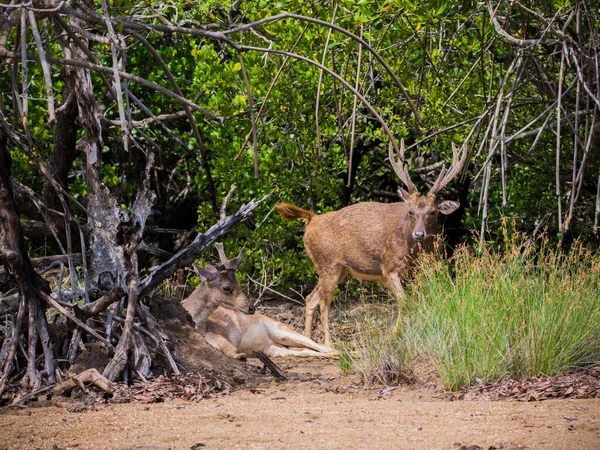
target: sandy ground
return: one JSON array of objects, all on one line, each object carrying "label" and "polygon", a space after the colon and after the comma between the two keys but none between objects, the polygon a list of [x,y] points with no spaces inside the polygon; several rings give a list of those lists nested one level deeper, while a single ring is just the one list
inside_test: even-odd
[{"label": "sandy ground", "polygon": [[271,382],[254,387],[242,388],[233,393],[194,403],[176,400],[168,403],[108,405],[77,413],[56,406],[23,410],[18,414],[12,409],[0,415],[0,449],[52,449],[54,444],[61,449],[175,449],[212,448],[290,449],[301,448],[324,449],[353,449],[358,448],[381,449],[522,449],[600,449],[600,399],[578,400],[556,400],[526,403],[518,402],[450,401],[437,398],[434,392],[423,386],[400,387],[392,390],[365,389],[358,385],[358,378],[341,376],[336,362],[321,360],[301,361],[286,359],[278,363],[292,378],[285,382]]}]

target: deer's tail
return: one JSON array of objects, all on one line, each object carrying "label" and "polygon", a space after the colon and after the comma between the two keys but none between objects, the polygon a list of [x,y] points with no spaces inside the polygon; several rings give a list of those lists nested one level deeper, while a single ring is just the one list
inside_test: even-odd
[{"label": "deer's tail", "polygon": [[277,211],[283,218],[287,220],[298,219],[304,220],[308,224],[315,215],[312,211],[306,210],[294,205],[286,203],[278,203],[275,207]]}]

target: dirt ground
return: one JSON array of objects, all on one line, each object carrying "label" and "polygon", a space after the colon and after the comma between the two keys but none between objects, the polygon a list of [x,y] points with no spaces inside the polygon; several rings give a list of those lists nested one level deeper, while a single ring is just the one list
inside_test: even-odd
[{"label": "dirt ground", "polygon": [[458,449],[462,448],[503,449],[600,449],[600,399],[522,402],[450,401],[437,398],[433,392],[421,386],[366,390],[359,386],[357,378],[341,376],[336,362],[324,360],[286,360],[279,364],[290,376],[290,381],[268,383],[194,403],[176,400],[167,403],[100,405],[83,412],[70,412],[64,407],[29,408],[18,415],[14,410],[0,415],[0,448],[17,449],[52,449],[54,444],[61,449],[162,449],[221,448],[283,449],[306,448],[329,449],[353,448]]},{"label": "dirt ground", "polygon": [[[81,408],[70,407],[76,403],[50,402],[45,407],[7,408],[0,413],[0,449],[182,449],[215,448],[288,449],[303,448],[326,449],[480,449],[600,449],[600,398],[576,400],[569,399],[534,402],[504,401],[450,401],[430,384],[421,382],[398,388],[363,388],[357,376],[343,376],[336,362],[323,359],[278,359],[277,363],[289,377],[288,381],[276,382],[270,375],[261,374],[256,359],[245,363],[224,359],[213,353],[189,327],[176,318],[178,313],[162,305],[171,321],[161,323],[179,343],[180,358],[191,370],[196,365],[209,365],[225,376],[235,388],[230,394],[218,394],[195,403],[175,397],[161,403],[144,403],[146,397],[139,397],[138,402],[121,404],[95,404]],[[274,314],[281,320],[297,326],[299,312],[286,308]]]}]

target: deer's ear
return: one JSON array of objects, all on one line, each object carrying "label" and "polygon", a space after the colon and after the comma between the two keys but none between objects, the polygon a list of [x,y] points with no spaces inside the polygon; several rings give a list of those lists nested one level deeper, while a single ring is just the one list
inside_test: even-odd
[{"label": "deer's ear", "polygon": [[442,201],[438,206],[438,211],[443,214],[446,215],[450,214],[456,210],[460,205],[459,202],[453,201]]},{"label": "deer's ear", "polygon": [[204,270],[195,264],[192,264],[199,278],[203,281],[213,281],[219,278],[219,273],[217,269],[211,265],[207,265]]},{"label": "deer's ear", "polygon": [[407,191],[401,187],[398,188],[398,193],[399,193],[402,199],[402,200],[407,202],[409,199],[411,194]]}]

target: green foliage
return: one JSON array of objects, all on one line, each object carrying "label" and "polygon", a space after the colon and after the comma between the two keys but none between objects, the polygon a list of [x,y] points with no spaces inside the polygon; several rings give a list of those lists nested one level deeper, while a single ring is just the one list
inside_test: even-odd
[{"label": "green foliage", "polygon": [[417,350],[431,355],[438,365],[440,375],[447,387],[457,390],[466,385],[507,377],[519,378],[543,374],[552,375],[596,362],[600,359],[600,349],[597,344],[600,337],[600,287],[597,275],[600,270],[600,257],[593,255],[577,243],[565,254],[556,251],[543,239],[538,250],[528,241],[515,237],[508,239],[504,251],[497,252],[486,247],[480,256],[465,248],[457,252],[450,263],[428,256],[421,260],[410,296],[412,305],[405,323],[405,332]]},{"label": "green foliage", "polygon": [[[302,61],[254,51],[242,52],[255,110],[264,107],[256,123],[259,178],[255,178],[248,96],[238,52],[222,42],[189,34],[140,31],[160,56],[186,98],[196,100],[201,107],[227,119],[221,124],[193,111],[206,155],[201,157],[201,146],[186,119],[168,119],[163,127],[153,121],[131,132],[137,143],[127,156],[123,152],[122,132],[118,126],[105,127],[102,181],[114,191],[124,188],[119,204],[132,205],[148,151],[158,151],[151,186],[159,197],[155,209],[163,215],[151,218],[151,225],[205,231],[219,218],[211,203],[214,191],[217,207],[233,183],[238,187],[228,209],[231,213],[240,204],[274,191],[270,200],[255,212],[254,222],[235,229],[225,240],[227,252],[249,249],[241,274],[257,279],[266,274],[286,293],[316,284],[315,270],[302,249],[300,222],[286,224],[275,214],[268,215],[277,201],[287,201],[322,214],[359,201],[388,201],[379,191],[395,192],[398,182],[387,161],[387,139],[369,111],[358,102],[353,167],[357,171],[348,187],[349,131],[355,98],[327,73],[322,76],[318,120],[320,139],[316,130],[316,104],[320,70]],[[334,24],[365,38],[388,63],[417,106],[422,124],[418,124],[395,82],[363,47],[358,89],[385,119],[396,139],[405,138],[409,144],[433,132],[478,115],[491,106],[499,87],[499,75],[504,74],[515,50],[495,32],[485,3],[407,0],[316,2],[262,0],[238,4],[245,23],[288,12],[331,22],[335,5],[339,5]],[[490,186],[489,232],[494,240],[502,217],[518,218],[520,230],[533,230],[537,220],[556,208],[554,137],[549,133],[542,135],[534,152],[529,138],[511,141],[508,149],[510,161],[506,176],[507,204],[503,208],[501,179],[496,158]],[[246,45],[291,51],[320,63],[325,55],[325,64],[354,86],[358,65],[359,44],[335,30],[326,49],[329,28],[290,18],[263,24],[263,28],[229,36]],[[111,2],[111,15],[140,14],[164,22],[194,27],[199,23],[227,25],[231,1],[117,1]],[[54,147],[52,129],[47,122],[45,90],[40,64],[28,63],[30,101],[28,123],[41,157],[48,160]],[[599,243],[592,231],[596,173],[600,170],[598,153],[589,152],[581,199],[571,230],[592,245]],[[521,83],[507,123],[507,134],[517,131],[548,107],[546,95],[535,83]],[[451,143],[465,141],[469,127],[459,127],[440,134],[407,153],[410,171],[420,162],[426,165],[451,159]],[[127,45],[126,71],[174,90],[161,65],[141,42],[124,32]],[[130,80],[126,87],[156,115],[181,111],[181,105],[157,91]],[[14,151],[15,177],[41,193],[44,181],[32,161]],[[470,187],[465,204],[464,229],[480,228],[481,175]],[[74,199],[86,200],[85,169],[79,156],[70,175],[68,188]],[[11,75],[0,77],[0,104],[18,124],[18,109],[11,95]],[[504,27],[515,36],[531,23],[531,17],[514,7]],[[118,120],[118,108],[100,92],[106,87],[97,72],[91,74],[99,102],[106,102],[105,119]],[[486,125],[471,140],[474,155],[470,175],[478,173],[487,155],[477,153]],[[101,63],[112,66],[110,46],[93,40],[89,47]],[[52,75],[57,104],[66,97],[64,77],[55,69]],[[563,133],[562,159],[568,162],[574,134]],[[433,173],[412,177],[421,189],[431,182]],[[62,58],[60,46],[49,39],[48,56]],[[131,102],[133,120],[147,119],[147,113]],[[534,55],[540,65],[551,61],[552,56],[536,49]],[[570,183],[571,162],[562,164],[563,183]],[[550,18],[552,8],[568,8],[566,1],[544,5]],[[8,48],[18,49],[18,35],[7,36]],[[548,221],[549,233],[557,237],[557,222]],[[29,52],[34,50],[33,37],[28,35]],[[457,197],[450,188],[442,196]],[[174,242],[161,243],[168,251]]]}]

